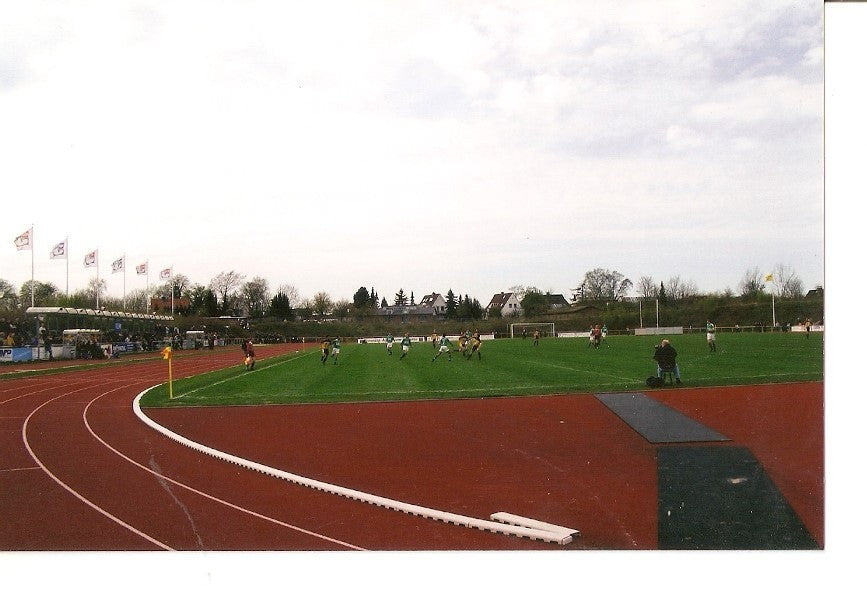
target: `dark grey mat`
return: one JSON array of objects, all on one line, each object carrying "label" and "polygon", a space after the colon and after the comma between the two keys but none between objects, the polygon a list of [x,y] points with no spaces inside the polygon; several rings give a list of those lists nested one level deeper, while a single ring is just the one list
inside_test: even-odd
[{"label": "dark grey mat", "polygon": [[728,437],[716,432],[683,414],[641,393],[607,393],[605,394],[596,394],[596,398],[651,443],[671,443],[709,441],[728,441]]},{"label": "dark grey mat", "polygon": [[746,448],[714,445],[677,445],[658,448],[658,544],[660,550],[813,550],[819,547],[804,525],[758,462]]}]

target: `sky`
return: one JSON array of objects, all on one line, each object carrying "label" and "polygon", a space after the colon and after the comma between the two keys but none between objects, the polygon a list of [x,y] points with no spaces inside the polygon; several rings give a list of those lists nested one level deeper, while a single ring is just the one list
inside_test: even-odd
[{"label": "sky", "polygon": [[[703,293],[737,289],[746,272],[788,266],[808,288],[824,284],[823,7],[818,1],[692,1],[392,2],[19,2],[0,0],[0,277],[18,287],[33,276],[74,293],[97,274],[82,264],[86,253],[99,250],[99,275],[113,297],[158,283],[158,271],[168,268],[203,286],[224,270],[296,287],[302,299],[324,290],[335,300],[349,299],[361,285],[390,301],[400,288],[419,299],[430,292],[467,294],[486,305],[493,294],[523,284],[569,297],[592,268],[615,270],[631,280],[681,278]],[[34,252],[17,251],[13,240],[32,226]],[[69,261],[49,259],[52,246],[68,238]],[[126,271],[111,274],[111,262],[125,256]],[[150,275],[138,276],[134,266],[148,262]]]}]

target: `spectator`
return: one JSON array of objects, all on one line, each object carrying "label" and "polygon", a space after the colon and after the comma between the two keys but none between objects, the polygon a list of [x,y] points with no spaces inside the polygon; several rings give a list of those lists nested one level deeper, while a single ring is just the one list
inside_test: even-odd
[{"label": "spectator", "polygon": [[675,348],[671,345],[669,340],[663,339],[660,345],[656,345],[653,358],[657,363],[657,377],[661,380],[666,372],[672,372],[675,378],[676,384],[681,384],[681,379],[679,370],[679,366],[676,361],[677,352]]}]

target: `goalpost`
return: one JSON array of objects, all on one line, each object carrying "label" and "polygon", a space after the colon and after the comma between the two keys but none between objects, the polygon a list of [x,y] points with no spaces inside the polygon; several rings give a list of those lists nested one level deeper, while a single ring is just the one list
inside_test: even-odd
[{"label": "goalpost", "polygon": [[555,326],[554,322],[537,322],[533,323],[514,323],[510,324],[510,337],[523,336],[526,330],[526,337],[532,337],[534,332],[538,330],[541,337],[556,337]]}]

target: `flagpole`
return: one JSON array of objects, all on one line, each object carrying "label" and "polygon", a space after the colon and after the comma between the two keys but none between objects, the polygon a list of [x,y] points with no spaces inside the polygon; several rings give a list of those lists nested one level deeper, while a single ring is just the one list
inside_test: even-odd
[{"label": "flagpole", "polygon": [[35,274],[34,255],[35,251],[34,238],[35,237],[34,230],[34,225],[31,225],[30,237],[31,243],[31,307],[35,307],[35,295],[34,284]]},{"label": "flagpole", "polygon": [[64,242],[64,248],[66,263],[66,296],[68,302],[69,294],[69,265],[68,242],[68,235]]},{"label": "flagpole", "polygon": [[173,317],[174,315],[174,296],[173,273],[173,266],[172,266],[170,274],[170,282],[171,304],[171,313]]},{"label": "flagpole", "polygon": [[123,287],[123,310],[126,311],[126,264],[125,266],[126,260],[125,260],[126,256],[124,253],[123,258],[123,272],[124,276]]},{"label": "flagpole", "polygon": [[96,252],[96,284],[95,288],[96,296],[96,309],[99,310],[99,291],[100,293],[99,286],[99,263],[98,249]]}]

